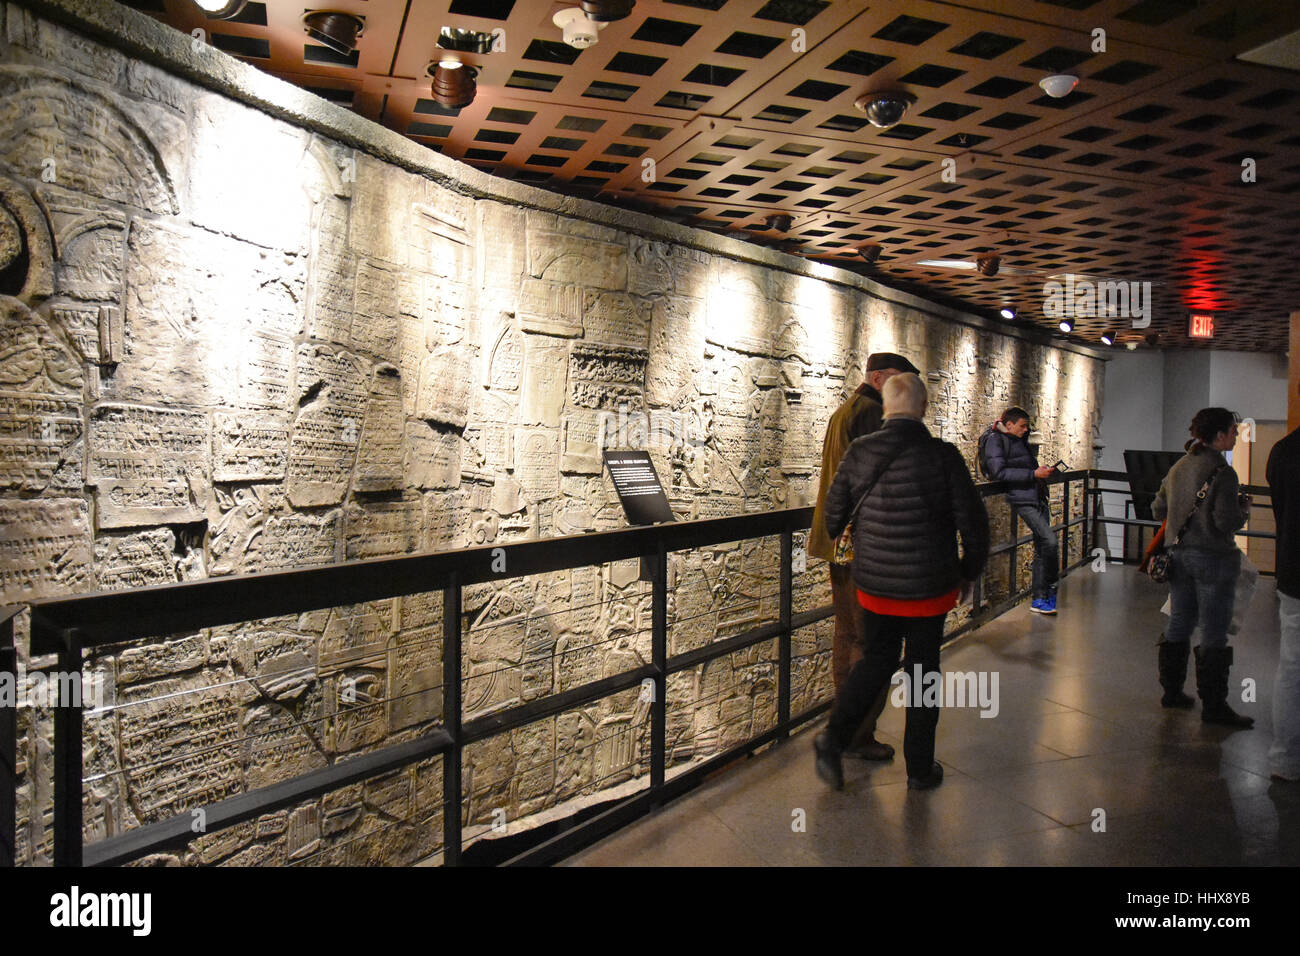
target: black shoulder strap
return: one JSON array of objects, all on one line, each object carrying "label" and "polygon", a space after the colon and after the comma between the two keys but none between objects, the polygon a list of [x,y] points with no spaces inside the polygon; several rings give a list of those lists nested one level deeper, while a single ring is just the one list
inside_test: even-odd
[{"label": "black shoulder strap", "polygon": [[867,485],[854,507],[850,517],[850,524],[855,521],[860,508],[883,475],[908,445],[904,440],[888,457],[878,469]]}]

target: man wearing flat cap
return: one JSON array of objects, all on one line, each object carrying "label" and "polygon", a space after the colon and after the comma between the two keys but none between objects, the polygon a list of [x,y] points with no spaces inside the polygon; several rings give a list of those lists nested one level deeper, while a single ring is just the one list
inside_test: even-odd
[{"label": "man wearing flat cap", "polygon": [[[905,358],[892,352],[877,352],[868,356],[865,382],[830,416],[824,440],[820,484],[807,548],[809,555],[827,560],[831,582],[835,621],[832,656],[832,677],[837,696],[852,667],[861,656],[859,619],[863,612],[858,602],[850,571],[851,556],[836,558],[836,543],[827,536],[824,511],[826,497],[840,463],[849,445],[856,439],[880,429],[884,420],[881,390],[885,382],[893,375],[907,372],[919,374],[919,370]],[[887,695],[883,692],[868,713],[847,752],[869,760],[890,760],[894,755],[894,747],[875,740],[875,727]]]}]

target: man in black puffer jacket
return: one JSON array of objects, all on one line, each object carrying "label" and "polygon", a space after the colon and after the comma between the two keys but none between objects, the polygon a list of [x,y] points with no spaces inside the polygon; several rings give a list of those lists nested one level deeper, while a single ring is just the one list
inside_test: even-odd
[{"label": "man in black puffer jacket", "polygon": [[[827,729],[816,741],[818,775],[837,789],[842,786],[841,756],[867,709],[888,684],[905,643],[904,674],[937,674],[945,616],[956,604],[963,588],[979,576],[987,559],[989,547],[988,518],[961,453],[951,444],[932,437],[922,421],[927,403],[924,383],[913,373],[891,376],[884,386],[884,427],[851,443],[826,498],[826,529],[833,540],[852,522],[854,551],[852,574],[864,612],[861,639],[865,655],[853,669],[839,695]],[[942,782],[942,768],[933,758],[938,708],[919,705],[920,688],[909,693],[904,749],[911,789],[928,789]]]},{"label": "man in black puffer jacket", "polygon": [[1060,558],[1056,535],[1051,529],[1051,517],[1044,486],[1041,482],[1056,471],[1053,467],[1039,465],[1027,441],[1030,426],[1029,415],[1023,408],[1014,405],[1003,413],[1000,420],[992,425],[979,443],[983,452],[983,466],[989,479],[1006,483],[1011,487],[1005,496],[1014,513],[1019,515],[1034,536],[1034,557],[1032,567],[1032,612],[1053,615],[1057,613],[1057,588],[1060,566]]}]

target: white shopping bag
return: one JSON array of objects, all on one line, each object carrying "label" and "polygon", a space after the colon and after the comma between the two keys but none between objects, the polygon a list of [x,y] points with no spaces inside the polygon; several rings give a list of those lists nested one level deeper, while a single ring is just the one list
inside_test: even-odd
[{"label": "white shopping bag", "polygon": [[[1227,634],[1235,637],[1239,632],[1242,620],[1256,590],[1260,572],[1243,551],[1241,555],[1241,565],[1235,589],[1233,616]],[[1167,598],[1160,611],[1167,616],[1171,614],[1171,598]]]}]

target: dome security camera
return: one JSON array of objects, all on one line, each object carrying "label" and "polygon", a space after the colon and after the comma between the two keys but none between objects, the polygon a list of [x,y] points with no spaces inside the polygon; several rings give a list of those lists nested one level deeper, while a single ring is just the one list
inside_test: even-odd
[{"label": "dome security camera", "polygon": [[599,39],[598,31],[607,25],[603,22],[596,22],[590,19],[582,9],[573,6],[557,12],[553,17],[553,23],[562,30],[563,40],[566,44],[577,49],[585,49],[596,44]]},{"label": "dome security camera", "polygon": [[882,129],[888,129],[898,124],[903,118],[908,108],[916,99],[910,94],[898,91],[887,91],[867,94],[857,99],[853,106],[866,114],[868,120],[872,125]]}]

